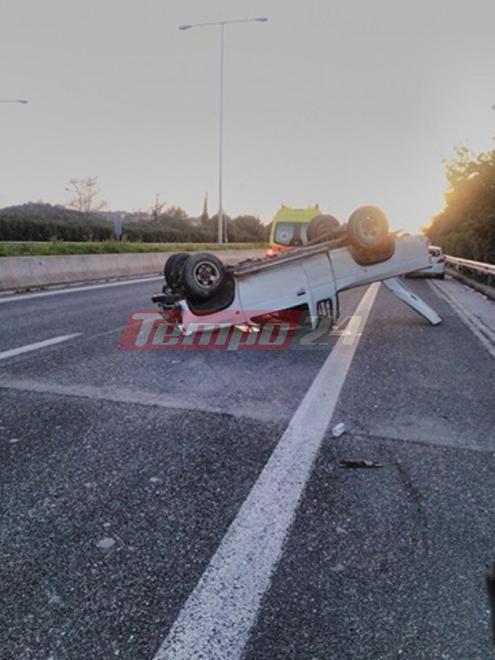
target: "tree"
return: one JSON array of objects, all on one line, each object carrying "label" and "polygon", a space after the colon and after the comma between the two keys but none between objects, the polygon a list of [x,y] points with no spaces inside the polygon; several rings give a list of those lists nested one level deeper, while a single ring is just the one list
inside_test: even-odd
[{"label": "tree", "polygon": [[424,229],[433,244],[440,245],[446,252],[456,256],[489,262],[495,262],[495,150],[476,155],[464,147],[456,149],[456,155],[453,161],[447,164],[447,176],[449,188],[445,195],[446,208],[432,220],[432,224]]},{"label": "tree", "polygon": [[188,213],[181,208],[177,206],[171,206],[166,209],[164,215],[168,216],[166,217],[182,220],[188,219]]},{"label": "tree", "polygon": [[155,197],[155,201],[152,207],[150,212],[151,220],[154,224],[158,223],[163,210],[166,206],[166,202],[160,202],[159,194],[157,193]]},{"label": "tree", "polygon": [[203,224],[207,223],[208,219],[209,219],[208,206],[208,193],[205,193],[205,195],[201,217],[201,221]]},{"label": "tree", "polygon": [[74,196],[67,206],[84,213],[88,213],[100,211],[107,206],[107,202],[103,200],[98,200],[99,193],[98,186],[97,177],[87,177],[85,178],[72,178],[69,182],[66,191],[71,193]]},{"label": "tree", "polygon": [[229,230],[230,238],[235,242],[262,242],[265,238],[265,227],[259,218],[251,215],[242,215],[237,217],[230,223]]}]

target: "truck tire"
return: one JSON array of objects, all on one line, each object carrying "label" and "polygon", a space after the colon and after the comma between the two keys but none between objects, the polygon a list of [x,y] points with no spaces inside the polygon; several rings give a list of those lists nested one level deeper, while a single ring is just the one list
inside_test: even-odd
[{"label": "truck tire", "polygon": [[214,296],[221,288],[225,280],[225,267],[221,260],[213,254],[205,253],[199,253],[191,255],[185,262],[182,273],[184,284],[187,292],[192,298],[205,300]]},{"label": "truck tire", "polygon": [[178,288],[183,285],[182,278],[182,273],[183,267],[189,256],[189,254],[184,252],[178,252],[180,253],[175,253],[168,258],[164,267],[164,275],[166,283],[173,289]]},{"label": "truck tire", "polygon": [[383,211],[377,207],[373,206],[363,206],[354,211],[350,217],[348,222],[347,229],[348,237],[352,245],[357,248],[364,249],[375,248],[379,246],[384,242],[388,235],[389,230],[388,221]]},{"label": "truck tire", "polygon": [[340,227],[339,220],[330,215],[322,215],[314,216],[310,222],[307,229],[307,238],[310,242],[320,238],[325,239],[331,232]]}]

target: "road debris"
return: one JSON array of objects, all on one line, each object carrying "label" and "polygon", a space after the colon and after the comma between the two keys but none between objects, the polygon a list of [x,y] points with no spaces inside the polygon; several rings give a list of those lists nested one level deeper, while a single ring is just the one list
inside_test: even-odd
[{"label": "road debris", "polygon": [[493,562],[487,567],[486,576],[486,587],[488,596],[489,606],[490,607],[489,612],[491,612],[492,641],[495,645],[495,562]]},{"label": "road debris", "polygon": [[115,544],[115,540],[111,537],[107,537],[102,539],[96,544],[99,549],[106,550],[110,549]]},{"label": "road debris", "polygon": [[332,432],[333,437],[337,438],[341,436],[345,433],[346,429],[346,428],[344,423],[339,423],[333,427]]},{"label": "road debris", "polygon": [[337,461],[337,465],[341,468],[347,469],[372,468],[381,468],[385,466],[378,461],[374,461],[362,459],[358,460],[350,459],[343,459]]}]

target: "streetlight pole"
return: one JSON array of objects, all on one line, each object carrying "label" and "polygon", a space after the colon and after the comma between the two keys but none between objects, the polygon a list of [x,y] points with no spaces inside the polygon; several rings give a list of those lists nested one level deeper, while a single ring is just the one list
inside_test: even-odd
[{"label": "streetlight pole", "polygon": [[219,111],[219,197],[218,220],[218,236],[217,241],[220,245],[224,241],[223,213],[223,128],[224,106],[224,29],[226,24],[256,22],[267,22],[269,18],[263,17],[223,21],[181,25],[179,29],[184,31],[190,29],[198,27],[207,27],[216,26],[220,27],[220,88]]},{"label": "streetlight pole", "polygon": [[219,112],[219,197],[218,220],[218,231],[217,242],[221,245],[224,241],[223,206],[223,140],[224,86],[224,24],[222,23],[220,27],[221,36],[220,39],[220,89]]}]

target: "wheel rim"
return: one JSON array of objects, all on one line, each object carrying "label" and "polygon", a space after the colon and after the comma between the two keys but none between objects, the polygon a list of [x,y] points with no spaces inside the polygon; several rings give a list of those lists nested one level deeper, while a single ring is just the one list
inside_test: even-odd
[{"label": "wheel rim", "polygon": [[201,288],[210,289],[220,280],[220,271],[212,262],[201,262],[194,267],[193,274],[194,279]]},{"label": "wheel rim", "polygon": [[363,221],[361,225],[361,233],[363,238],[367,241],[373,241],[378,236],[379,232],[378,222],[375,218],[368,216]]}]

